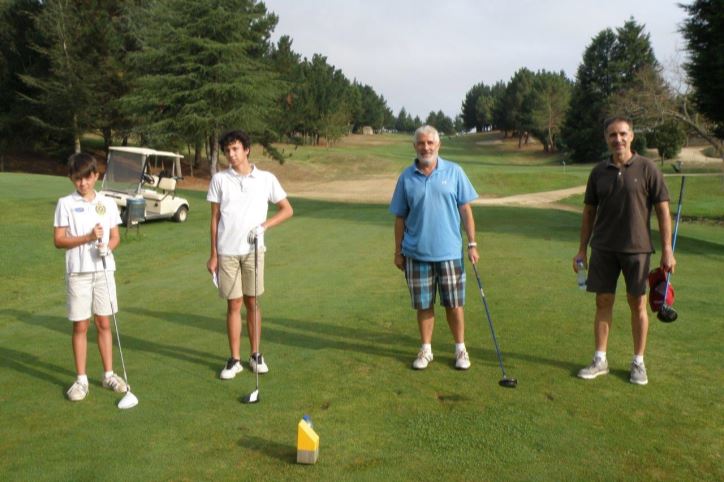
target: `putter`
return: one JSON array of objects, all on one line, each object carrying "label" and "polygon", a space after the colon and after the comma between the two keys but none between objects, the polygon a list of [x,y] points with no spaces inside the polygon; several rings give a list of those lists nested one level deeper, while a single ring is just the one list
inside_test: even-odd
[{"label": "putter", "polygon": [[112,300],[110,294],[110,285],[107,273],[106,257],[101,255],[101,258],[104,270],[106,285],[109,295],[109,299],[111,303],[111,308],[115,329],[117,342],[125,380],[127,387],[126,393],[117,405],[119,409],[129,409],[135,407],[139,403],[138,399],[131,391],[127,375],[121,344],[117,320]]},{"label": "putter", "polygon": [[[256,338],[258,348],[260,340],[258,328],[258,311],[257,307],[258,303],[258,237],[255,236],[254,241],[254,277],[255,287],[253,328],[254,332],[253,336]],[[256,389],[241,399],[243,403],[248,404],[259,403],[259,378],[258,367],[255,371],[256,377]],[[258,363],[258,352],[251,355],[253,356]]]},{"label": "putter", "polygon": [[[666,299],[670,283],[671,272],[667,273],[665,288],[663,292],[664,294],[664,299],[660,308],[657,314],[657,318],[664,323],[669,323],[673,322],[678,318],[678,314],[674,308],[666,304]],[[674,252],[678,235],[678,230],[682,207],[682,201],[684,192],[686,176],[682,176],[676,216],[672,244],[672,252]],[[680,168],[674,165],[671,165],[677,173],[681,172]]]},{"label": "putter", "polygon": [[499,364],[502,374],[502,378],[499,382],[499,385],[506,388],[517,388],[517,379],[507,377],[503,364],[502,357],[495,333],[489,309],[483,289],[482,282],[475,264],[471,263],[473,267],[477,281],[484,306],[492,337],[494,343]]}]

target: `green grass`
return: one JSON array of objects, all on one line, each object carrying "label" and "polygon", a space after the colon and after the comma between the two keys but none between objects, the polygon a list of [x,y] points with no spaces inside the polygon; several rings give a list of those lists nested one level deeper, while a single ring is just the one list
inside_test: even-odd
[{"label": "green grass", "polygon": [[[129,377],[140,406],[125,412],[114,407],[120,397],[99,387],[100,361],[91,336],[89,351],[90,394],[85,401],[72,405],[63,395],[74,376],[63,284],[63,253],[52,246],[51,223],[56,199],[72,189],[66,178],[0,173],[0,229],[3,233],[0,291],[0,472],[5,480],[660,480],[722,480],[722,426],[721,276],[724,264],[722,227],[692,223],[680,231],[675,282],[680,320],[668,326],[652,320],[647,356],[650,384],[642,388],[626,381],[631,344],[626,304],[618,300],[609,351],[612,375],[588,383],[575,378],[575,372],[591,357],[593,298],[577,290],[569,262],[577,247],[579,215],[562,211],[510,208],[476,208],[481,272],[508,374],[520,380],[516,391],[498,387],[499,369],[474,278],[468,276],[467,341],[474,366],[466,373],[454,371],[452,339],[442,319],[435,328],[435,360],[425,372],[413,372],[409,366],[418,346],[417,330],[402,275],[392,265],[392,217],[383,206],[292,199],[296,217],[268,234],[267,291],[260,301],[264,314],[263,349],[272,371],[261,378],[261,403],[245,407],[238,400],[254,388],[254,377],[247,370],[228,383],[216,378],[227,353],[223,302],[216,295],[204,266],[208,253],[208,210],[202,192],[184,192],[193,206],[188,223],[152,222],[129,234],[116,252],[121,332]],[[311,415],[321,439],[320,460],[314,467],[294,464],[296,424],[303,414]]]}]

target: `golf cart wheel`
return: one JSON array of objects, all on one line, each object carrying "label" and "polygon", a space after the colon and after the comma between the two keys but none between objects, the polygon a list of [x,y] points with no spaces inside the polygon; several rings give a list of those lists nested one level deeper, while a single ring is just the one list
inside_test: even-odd
[{"label": "golf cart wheel", "polygon": [[176,222],[184,222],[187,220],[188,214],[188,207],[184,206],[180,206],[177,210],[172,219]]}]

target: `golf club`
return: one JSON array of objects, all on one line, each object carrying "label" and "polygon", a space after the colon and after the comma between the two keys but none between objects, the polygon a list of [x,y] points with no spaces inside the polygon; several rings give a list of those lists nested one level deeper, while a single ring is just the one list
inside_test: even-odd
[{"label": "golf club", "polygon": [[101,258],[103,266],[106,286],[108,292],[115,329],[117,342],[125,380],[127,388],[126,393],[117,405],[119,409],[129,409],[135,407],[139,402],[136,396],[131,392],[130,383],[129,385],[121,344],[120,337],[116,315],[112,300],[110,289],[110,285],[107,273],[106,255],[101,255]]},{"label": "golf club", "polygon": [[475,274],[484,306],[492,337],[495,347],[497,356],[502,373],[502,378],[499,382],[500,386],[508,388],[517,388],[517,379],[507,377],[503,364],[502,357],[498,344],[488,306],[479,274],[476,266],[473,262],[472,264]]},{"label": "golf club", "polygon": [[[258,325],[258,236],[254,236],[254,281],[255,285],[254,298],[253,335],[256,339],[257,349],[258,351],[260,341]],[[254,370],[256,375],[256,389],[246,396],[242,398],[242,403],[248,404],[259,403],[259,376],[258,365],[256,370]],[[255,360],[258,364],[258,353],[254,353],[251,357],[255,357]]]},{"label": "golf club", "polygon": [[[667,273],[665,288],[663,292],[664,294],[664,298],[661,306],[657,314],[657,318],[661,321],[667,323],[673,322],[678,318],[678,314],[674,308],[666,304],[666,299],[670,284],[671,272]],[[682,176],[680,190],[675,221],[674,231],[672,241],[672,254],[675,250],[678,234],[678,230],[682,207],[682,201],[684,192],[686,176]],[[675,165],[671,165],[677,173],[681,172],[680,168]]]}]

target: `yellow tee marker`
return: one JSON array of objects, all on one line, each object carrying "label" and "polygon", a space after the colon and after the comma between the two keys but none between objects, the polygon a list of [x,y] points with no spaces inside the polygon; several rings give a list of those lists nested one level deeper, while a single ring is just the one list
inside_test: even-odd
[{"label": "yellow tee marker", "polygon": [[319,451],[319,435],[312,429],[311,422],[306,416],[298,422],[297,441],[297,463],[308,464],[313,464],[317,462]]}]

